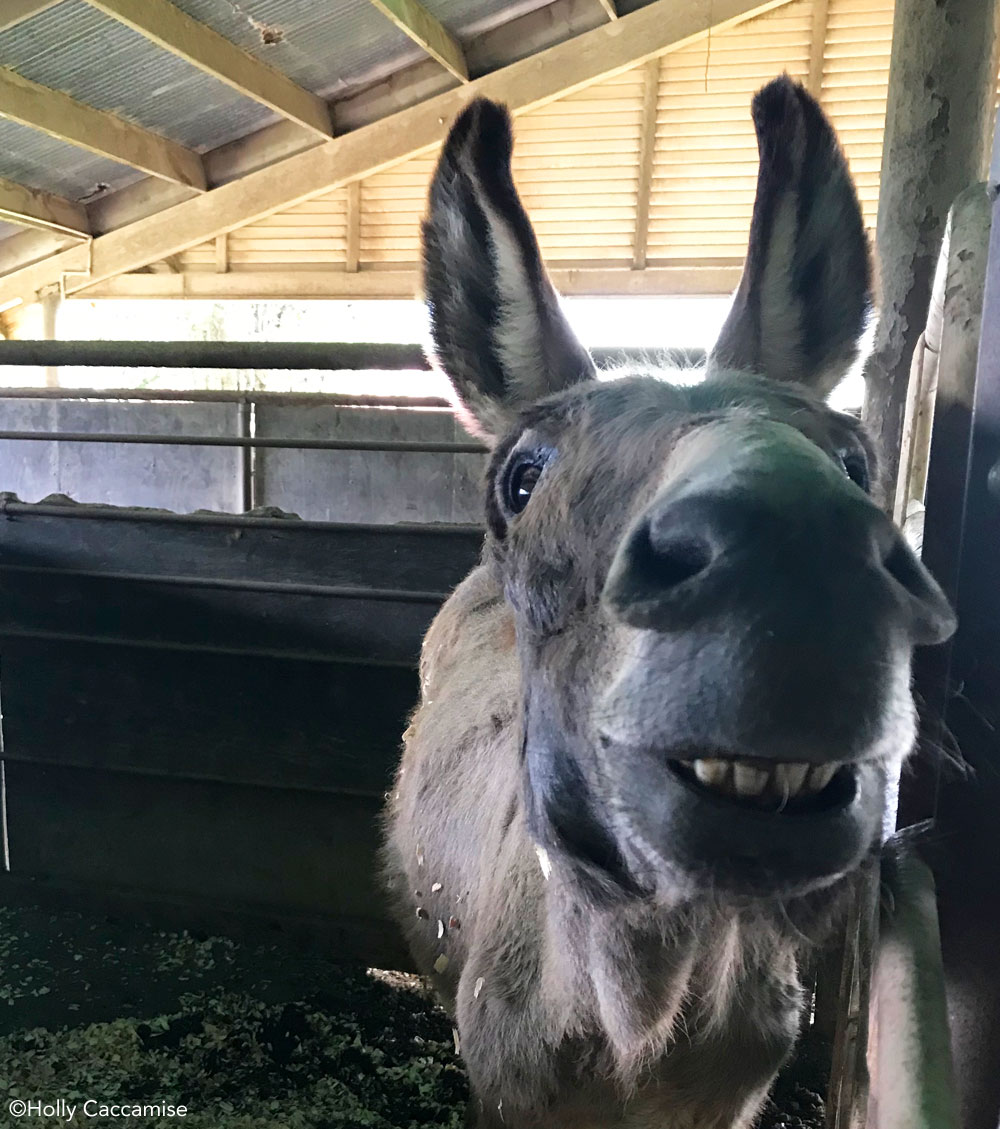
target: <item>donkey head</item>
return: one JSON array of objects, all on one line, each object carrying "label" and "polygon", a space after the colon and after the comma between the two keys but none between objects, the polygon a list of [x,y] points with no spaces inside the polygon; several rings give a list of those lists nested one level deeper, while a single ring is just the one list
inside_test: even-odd
[{"label": "donkey head", "polygon": [[482,99],[471,104],[452,128],[433,182],[424,233],[426,289],[436,361],[450,377],[463,416],[493,448],[487,484],[487,555],[513,614],[522,676],[524,797],[531,833],[557,864],[592,892],[646,891],[671,900],[705,889],[754,896],[805,894],[857,867],[879,838],[887,779],[912,748],[915,728],[909,669],[913,645],[940,642],[953,631],[953,616],[941,592],[868,493],[875,466],[871,444],[858,424],[822,402],[852,363],[870,310],[871,272],[861,213],[842,152],[821,110],[801,87],[784,76],[762,89],[752,101],[761,165],[744,276],[700,384],[673,385],[669,369],[626,372],[604,381],[566,323],[511,177],[512,126],[504,108]]}]

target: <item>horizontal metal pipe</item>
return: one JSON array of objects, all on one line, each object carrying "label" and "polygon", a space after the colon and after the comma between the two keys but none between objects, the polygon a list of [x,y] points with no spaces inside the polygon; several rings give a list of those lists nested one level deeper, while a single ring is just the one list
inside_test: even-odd
[{"label": "horizontal metal pipe", "polygon": [[140,389],[120,388],[113,389],[16,387],[0,389],[0,402],[6,399],[31,399],[69,401],[163,401],[253,404],[274,406],[297,405],[324,405],[350,407],[406,408],[451,410],[452,405],[443,397],[356,395],[320,392],[290,392],[217,389],[193,389],[189,390],[144,388]]},{"label": "horizontal metal pipe", "polygon": [[26,366],[232,369],[305,370],[428,370],[430,366],[419,344],[244,341],[80,341],[0,340],[0,365]]},{"label": "horizontal metal pipe", "polygon": [[[430,365],[420,344],[372,343],[221,341],[82,341],[0,340],[0,366],[123,367],[135,368],[297,370],[430,370]],[[655,362],[662,356],[659,350],[621,346],[596,348],[590,351],[598,365]],[[697,349],[666,350],[667,357],[677,365],[695,365],[704,359],[704,351]]]},{"label": "horizontal metal pipe", "polygon": [[64,442],[144,445],[287,449],[298,450],[396,452],[447,454],[484,454],[487,449],[483,444],[471,442],[443,442],[384,440],[336,440],[332,439],[173,435],[146,433],[106,433],[4,430],[0,430],[0,440],[39,442]]},{"label": "horizontal metal pipe", "polygon": [[92,570],[0,563],[0,574],[11,573],[99,580],[158,585],[158,586],[320,597],[385,602],[442,604],[448,593],[440,592],[398,589],[385,589],[300,583],[289,583],[169,574],[151,574]]},{"label": "horizontal metal pipe", "polygon": [[106,505],[31,503],[7,499],[0,495],[0,517],[49,517],[120,521],[140,523],[161,523],[196,526],[217,526],[241,529],[250,528],[300,531],[390,534],[402,532],[434,536],[460,533],[483,534],[483,527],[468,524],[416,523],[377,524],[373,523],[342,523],[303,520],[291,515],[284,517],[208,513],[178,514],[167,510],[137,509]]}]

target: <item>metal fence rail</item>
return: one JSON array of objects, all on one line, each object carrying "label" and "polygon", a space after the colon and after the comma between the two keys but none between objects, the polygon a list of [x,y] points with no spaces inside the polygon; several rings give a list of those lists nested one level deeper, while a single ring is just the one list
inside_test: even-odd
[{"label": "metal fence rail", "polygon": [[[428,371],[431,367],[420,344],[297,342],[211,341],[82,341],[0,340],[0,366],[172,368],[287,370],[413,370]],[[590,351],[599,366],[673,359],[679,365],[696,365],[705,359],[703,349],[637,349],[633,347],[601,347]]]},{"label": "metal fence rail", "polygon": [[239,436],[200,436],[147,433],[108,433],[0,430],[0,440],[47,442],[138,444],[180,446],[290,449],[332,451],[369,451],[449,454],[481,454],[488,450],[482,443],[441,442],[396,440],[334,440],[303,438],[282,438]]}]

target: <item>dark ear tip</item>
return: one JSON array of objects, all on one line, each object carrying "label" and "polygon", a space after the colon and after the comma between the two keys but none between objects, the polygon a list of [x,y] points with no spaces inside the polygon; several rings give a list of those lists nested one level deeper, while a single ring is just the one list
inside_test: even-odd
[{"label": "dark ear tip", "polygon": [[800,116],[802,96],[809,97],[804,88],[785,73],[771,81],[757,91],[753,98],[751,108],[752,118],[759,137],[766,138],[790,126]]},{"label": "dark ear tip", "polygon": [[511,115],[504,105],[479,96],[464,108],[455,121],[445,143],[444,156],[454,158],[463,150],[468,149],[473,160],[478,165],[484,158],[491,164],[500,161],[509,163],[513,142]]}]

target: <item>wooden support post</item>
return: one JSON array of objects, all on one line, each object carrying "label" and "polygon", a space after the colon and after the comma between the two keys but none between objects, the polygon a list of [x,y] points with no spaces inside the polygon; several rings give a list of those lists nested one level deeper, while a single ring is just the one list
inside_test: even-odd
[{"label": "wooden support post", "polygon": [[[40,296],[43,324],[43,339],[49,341],[56,341],[56,327],[58,311],[62,298],[60,291],[56,285],[46,289]],[[45,379],[46,387],[53,388],[59,388],[59,370],[57,366],[45,366]]]},{"label": "wooden support post", "polygon": [[660,72],[662,61],[659,57],[646,62],[644,69],[644,86],[639,159],[639,178],[637,192],[635,227],[633,242],[633,269],[640,270],[646,267],[650,201],[656,141],[656,126]]},{"label": "wooden support post", "polygon": [[347,212],[346,216],[347,234],[346,271],[353,273],[359,270],[360,250],[361,181],[357,180],[350,183],[347,187]]},{"label": "wooden support post", "polygon": [[614,21],[618,19],[619,15],[616,4],[616,0],[598,0],[598,1],[610,20]]},{"label": "wooden support post", "polygon": [[810,59],[807,85],[811,94],[819,101],[821,94],[828,20],[829,0],[813,0],[810,46]]},{"label": "wooden support post", "polygon": [[216,273],[227,273],[229,268],[228,249],[228,233],[223,233],[215,236],[215,267]]},{"label": "wooden support post", "polygon": [[864,420],[882,445],[888,496],[882,500],[890,511],[893,504],[912,354],[926,321],[935,265],[949,207],[961,191],[985,175],[996,85],[999,0],[943,0],[931,5],[922,0],[896,0],[877,227],[877,243],[881,268],[882,306],[874,350],[867,367]]}]

